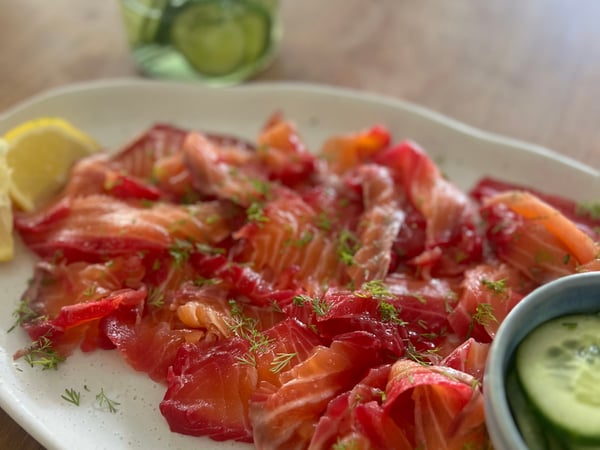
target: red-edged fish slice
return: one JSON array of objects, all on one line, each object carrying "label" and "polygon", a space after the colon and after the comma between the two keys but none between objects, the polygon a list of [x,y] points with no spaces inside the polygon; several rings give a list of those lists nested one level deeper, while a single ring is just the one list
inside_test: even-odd
[{"label": "red-edged fish slice", "polygon": [[200,199],[200,194],[195,190],[193,186],[191,173],[185,163],[185,159],[183,151],[175,154],[162,157],[157,160],[154,165],[153,174],[154,180],[158,188],[176,203],[191,203]]},{"label": "red-edged fish slice", "polygon": [[283,307],[289,304],[296,294],[296,290],[286,288],[287,283],[273,283],[266,280],[261,274],[244,264],[230,261],[226,256],[219,254],[209,254],[198,252],[190,255],[190,262],[196,270],[198,275],[207,279],[214,279],[221,280],[233,296],[244,296],[252,303],[259,306],[276,305]]},{"label": "red-edged fish slice", "polygon": [[323,450],[346,444],[351,448],[372,449],[388,449],[413,450],[403,432],[383,411],[382,403],[385,398],[385,390],[390,371],[390,365],[383,365],[371,369],[364,379],[357,383],[355,387],[332,400],[329,404],[327,410],[320,419],[318,423],[308,448],[312,450]]},{"label": "red-edged fish slice", "polygon": [[[530,252],[530,256],[536,259],[541,259],[540,265],[548,266],[544,269],[560,271],[560,261],[567,267],[566,271],[572,271],[570,263],[578,265],[585,264],[597,259],[600,251],[600,246],[573,222],[556,209],[531,193],[520,191],[506,191],[487,199],[486,204],[487,208],[499,207],[498,211],[502,212],[502,207],[506,208],[521,218],[524,226],[530,228],[529,233],[522,229],[513,238],[512,250],[517,250],[517,239],[529,238],[530,242],[522,244],[526,252]],[[537,234],[537,239],[542,242],[535,244]],[[527,248],[527,244],[532,244],[532,248]],[[545,248],[543,242],[547,242]]]},{"label": "red-edged fish slice", "polygon": [[245,207],[249,206],[255,201],[265,198],[267,181],[262,172],[253,168],[248,162],[251,155],[248,149],[239,149],[240,152],[248,153],[247,157],[234,158],[216,143],[201,133],[194,132],[188,134],[183,144],[184,161],[191,173],[192,185],[201,195],[230,200]]},{"label": "red-edged fish slice", "polygon": [[68,197],[78,197],[99,194],[104,194],[124,200],[129,199],[155,201],[162,197],[161,191],[147,181],[124,172],[115,167],[108,154],[102,153],[92,155],[80,160],[74,165],[68,182],[63,191],[62,195]]},{"label": "red-edged fish slice", "polygon": [[306,360],[316,346],[321,345],[322,341],[318,335],[304,323],[292,318],[287,318],[265,330],[264,334],[269,342],[265,347],[256,352],[256,364],[259,381],[264,381],[277,387],[282,384],[280,375],[290,370],[298,364]]},{"label": "red-edged fish slice", "polygon": [[234,440],[248,442],[252,442],[252,427],[248,417],[248,405],[257,383],[256,369],[252,365],[241,362],[251,349],[249,342],[241,338],[234,337],[213,346],[186,344],[181,347],[168,376],[168,389],[160,405],[160,410],[173,432],[198,436],[207,436],[215,440]]},{"label": "red-edged fish slice", "polygon": [[312,437],[316,423],[330,401],[338,395],[354,386],[366,373],[371,366],[381,363],[380,346],[379,340],[371,334],[363,332],[355,332],[341,336],[328,347],[317,346],[307,359],[281,375],[282,386],[278,388],[267,383],[261,383],[252,398],[250,406],[250,417],[252,421],[254,440],[257,447],[263,449],[275,449],[306,448]]},{"label": "red-edged fish slice", "polygon": [[522,191],[529,192],[560,211],[563,215],[573,222],[588,235],[596,240],[600,240],[600,234],[598,230],[600,226],[600,219],[588,213],[576,202],[557,195],[552,195],[522,184],[510,183],[491,177],[484,177],[478,181],[474,187],[470,190],[470,194],[482,204],[488,199],[502,192],[511,191]]},{"label": "red-edged fish slice", "polygon": [[344,267],[338,255],[337,243],[330,233],[315,226],[316,212],[296,194],[283,189],[279,194],[264,206],[264,218],[258,222],[253,222],[240,229],[234,236],[240,240],[241,261],[252,263],[253,269],[274,282],[291,271],[294,277],[288,281],[295,283],[287,288],[303,288],[310,292],[319,292],[327,281],[340,283]]},{"label": "red-edged fish slice", "polygon": [[293,187],[308,180],[315,171],[316,161],[315,155],[308,150],[302,140],[295,125],[291,122],[286,120],[280,115],[273,115],[259,135],[257,141],[258,145],[256,155],[256,161],[267,174],[269,179],[276,180],[289,187]]},{"label": "red-edged fish slice", "polygon": [[159,159],[181,151],[182,144],[187,134],[187,130],[168,124],[160,123],[153,126],[131,141],[112,157],[112,162],[125,172],[133,176],[143,179],[148,179],[152,176],[154,163]]},{"label": "red-edged fish slice", "polygon": [[486,449],[489,444],[486,431],[482,396],[480,388],[472,376],[447,367],[422,365],[408,360],[400,360],[392,366],[390,377],[386,390],[386,400],[384,404],[384,410],[408,436],[413,448],[422,448],[427,450],[442,449],[461,450],[465,448]]},{"label": "red-edged fish slice", "polygon": [[440,345],[450,331],[448,316],[457,302],[460,278],[443,278],[426,280],[414,278],[403,274],[396,273],[388,276],[384,281],[386,288],[393,296],[388,300],[398,312],[398,317],[406,323],[405,327],[413,350],[425,357],[434,361],[445,356],[442,352],[444,348]]},{"label": "red-edged fish slice", "polygon": [[[488,240],[498,258],[516,268],[524,275],[536,283],[541,284],[576,272],[581,263],[570,248],[565,245],[563,241],[546,228],[540,220],[530,220],[513,211],[503,204],[489,204],[482,209],[482,216],[486,219],[487,228],[486,233]],[[594,245],[589,237],[577,229],[580,236],[564,236],[565,239],[581,240],[585,246],[590,248]]]},{"label": "red-edged fish slice", "polygon": [[22,298],[26,302],[29,309],[39,316],[44,316],[50,319],[56,318],[65,306],[80,303],[86,303],[102,299],[113,292],[127,287],[139,288],[145,272],[141,259],[136,255],[114,258],[109,262],[93,264],[78,262],[69,264],[63,261],[54,264],[47,261],[41,261],[36,264],[32,280]]},{"label": "red-edged fish slice", "polygon": [[377,161],[390,168],[397,179],[404,187],[405,193],[412,204],[426,219],[426,251],[415,259],[414,263],[426,273],[430,272],[448,275],[460,273],[468,263],[480,260],[482,251],[482,240],[475,227],[477,212],[474,202],[452,183],[444,178],[438,168],[428,155],[413,142],[405,141],[377,155]]},{"label": "red-edged fish slice", "polygon": [[476,266],[465,273],[461,286],[461,291],[458,303],[448,318],[454,332],[462,339],[473,337],[482,342],[490,342],[494,337],[501,323],[512,309],[535,285],[526,279],[514,267],[496,261]]},{"label": "red-edged fish slice", "polygon": [[[346,291],[329,290],[322,298],[315,300],[322,304],[323,314],[315,315],[314,323],[322,336],[329,340],[334,340],[336,336],[356,330],[361,330],[371,333],[379,339],[383,348],[395,357],[404,355],[408,334],[403,324],[393,321],[388,318],[384,320],[380,307],[382,301],[389,301],[389,299],[380,299],[374,298],[368,293],[363,294],[359,292],[353,293]],[[312,304],[305,304],[303,308],[313,308]]]},{"label": "red-edged fish slice", "polygon": [[440,365],[447,366],[460,371],[467,373],[475,378],[480,382],[482,382],[490,346],[490,343],[482,343],[470,338],[458,346],[446,357],[441,361]]},{"label": "red-edged fish slice", "polygon": [[[63,306],[57,316],[52,319],[41,319],[25,322],[23,327],[33,341],[37,343],[40,339],[47,338],[52,342],[52,348],[59,354],[65,357],[78,345],[89,331],[87,327],[98,327],[99,321],[122,308],[130,309],[143,304],[147,293],[144,287],[137,290],[131,289],[122,289],[112,292],[104,298],[84,303],[79,303]],[[16,357],[22,356],[26,351],[17,352]]]},{"label": "red-edged fish slice", "polygon": [[168,370],[173,363],[180,347],[187,342],[197,342],[204,336],[191,329],[176,328],[167,320],[158,320],[151,315],[142,315],[143,306],[135,310],[109,315],[101,321],[100,326],[103,335],[107,337],[118,350],[125,361],[136,370],[144,372],[154,381],[165,383],[167,379]]},{"label": "red-edged fish slice", "polygon": [[215,243],[226,237],[230,231],[225,220],[228,210],[220,203],[203,203],[187,206],[164,203],[156,203],[148,207],[137,206],[105,196],[94,195],[65,199],[47,210],[31,214],[23,214],[15,218],[15,225],[28,246],[41,256],[49,257],[60,251],[68,259],[104,259],[138,252],[157,253],[166,251],[175,244],[177,240],[187,240],[204,243]]},{"label": "red-edged fish slice", "polygon": [[388,129],[382,125],[375,125],[370,128],[353,133],[331,137],[325,141],[319,153],[326,162],[329,170],[337,174],[341,174],[372,159],[373,155],[383,150],[389,146],[391,137]]},{"label": "red-edged fish slice", "polygon": [[400,206],[402,193],[397,187],[388,169],[374,165],[362,165],[357,170],[357,175],[361,180],[364,211],[360,218],[357,232],[358,236],[359,247],[354,254],[352,264],[346,269],[355,286],[361,286],[364,282],[374,280],[382,280],[389,272],[392,259],[393,245],[404,221],[405,215]]}]

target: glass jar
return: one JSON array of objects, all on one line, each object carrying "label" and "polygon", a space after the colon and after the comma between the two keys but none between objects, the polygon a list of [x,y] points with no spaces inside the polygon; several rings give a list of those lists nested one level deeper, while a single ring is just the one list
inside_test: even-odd
[{"label": "glass jar", "polygon": [[199,80],[212,85],[225,85],[236,84],[250,78],[267,67],[276,53],[281,37],[281,24],[278,0],[120,0],[123,17],[134,60],[141,72],[150,77],[180,80]]}]

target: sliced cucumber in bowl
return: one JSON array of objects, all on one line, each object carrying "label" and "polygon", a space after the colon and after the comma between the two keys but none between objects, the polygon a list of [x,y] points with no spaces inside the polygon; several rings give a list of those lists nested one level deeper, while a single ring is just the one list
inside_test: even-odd
[{"label": "sliced cucumber in bowl", "polygon": [[515,360],[516,373],[526,396],[545,423],[550,424],[567,449],[600,449],[600,314],[583,314],[557,318],[542,324],[526,337],[517,349]]}]

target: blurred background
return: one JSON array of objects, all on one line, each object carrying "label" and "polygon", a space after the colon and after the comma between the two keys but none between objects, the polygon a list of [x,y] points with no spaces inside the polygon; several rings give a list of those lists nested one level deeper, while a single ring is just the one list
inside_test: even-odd
[{"label": "blurred background", "polygon": [[[341,86],[383,94],[417,103],[474,126],[551,148],[595,167],[600,168],[600,69],[600,2],[593,0],[341,0],[282,0],[283,39],[277,56],[268,69],[256,77],[255,81],[297,81]],[[111,77],[137,76],[129,49],[117,0],[1,0],[0,13],[0,111],[44,90],[74,82]]]}]

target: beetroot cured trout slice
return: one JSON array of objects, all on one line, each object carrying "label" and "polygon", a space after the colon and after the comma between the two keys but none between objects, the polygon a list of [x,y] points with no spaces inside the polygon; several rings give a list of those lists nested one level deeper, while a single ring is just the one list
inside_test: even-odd
[{"label": "beetroot cured trout slice", "polygon": [[232,440],[252,442],[252,428],[248,415],[248,405],[257,383],[257,375],[256,368],[241,361],[250,349],[249,341],[235,337],[208,348],[204,345],[184,344],[180,349],[168,377],[169,387],[160,406],[160,411],[166,419],[172,431],[197,436],[207,436],[217,441]]},{"label": "beetroot cured trout slice", "polygon": [[16,226],[27,245],[42,257],[52,257],[57,252],[69,259],[79,259],[104,260],[118,256],[134,254],[138,252],[159,254],[165,252],[179,240],[189,240],[202,243],[213,244],[225,238],[231,232],[224,219],[229,214],[229,210],[225,205],[218,203],[203,203],[187,206],[164,203],[157,203],[147,207],[133,205],[107,196],[93,195],[84,197],[66,198],[48,210],[32,214],[18,216],[15,221]]}]

